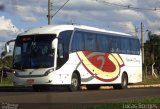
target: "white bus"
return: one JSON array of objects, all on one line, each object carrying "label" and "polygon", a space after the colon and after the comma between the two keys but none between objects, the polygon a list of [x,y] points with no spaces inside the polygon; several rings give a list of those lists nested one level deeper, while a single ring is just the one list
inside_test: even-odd
[{"label": "white bus", "polygon": [[112,85],[116,89],[120,89],[127,88],[128,84],[136,83],[142,81],[142,63],[140,49],[140,43],[137,37],[132,36],[127,34],[110,31],[105,30],[86,26],[76,25],[66,25],[53,26],[52,25],[31,29],[23,33],[18,35],[15,41],[15,45],[13,53],[13,69],[15,70],[14,77],[14,85],[32,86],[34,90],[38,90],[43,88],[47,86],[67,86],[70,91],[75,91],[79,90],[81,85],[85,85],[88,90],[92,90],[99,89],[103,85]]}]

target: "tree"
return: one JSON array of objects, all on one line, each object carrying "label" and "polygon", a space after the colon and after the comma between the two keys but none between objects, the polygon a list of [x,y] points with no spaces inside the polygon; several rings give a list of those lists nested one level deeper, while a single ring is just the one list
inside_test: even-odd
[{"label": "tree", "polygon": [[144,45],[145,53],[145,64],[146,66],[150,66],[152,68],[150,68],[153,76],[154,73],[155,75],[154,70],[155,68],[158,72],[160,69],[160,35],[153,34],[152,35],[150,31],[148,34],[148,39]]},{"label": "tree", "polygon": [[5,71],[8,70],[12,70],[12,63],[13,57],[12,56],[8,56],[2,59],[1,57],[0,62],[0,68],[1,72],[0,75],[1,73],[1,78],[0,82],[2,83],[2,79],[4,75],[4,69]]}]

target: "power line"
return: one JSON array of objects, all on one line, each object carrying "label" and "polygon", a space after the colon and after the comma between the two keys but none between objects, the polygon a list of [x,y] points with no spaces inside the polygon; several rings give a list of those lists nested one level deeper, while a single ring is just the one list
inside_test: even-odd
[{"label": "power line", "polygon": [[52,9],[53,3],[52,4],[51,0],[48,0],[48,16],[47,14],[48,20],[48,25],[52,24],[51,23],[51,19],[64,7],[70,0],[68,0],[56,11],[52,16],[51,11],[52,10],[54,9]]},{"label": "power line", "polygon": [[136,7],[129,5],[124,5],[120,4],[112,3],[102,0],[92,0],[100,3],[103,3],[104,5],[115,6],[113,7],[118,7],[126,9],[136,10],[145,11],[160,11],[160,8],[154,7],[156,8],[146,8]]},{"label": "power line", "polygon": [[71,0],[68,0],[56,11],[53,15],[53,18],[65,5]]}]

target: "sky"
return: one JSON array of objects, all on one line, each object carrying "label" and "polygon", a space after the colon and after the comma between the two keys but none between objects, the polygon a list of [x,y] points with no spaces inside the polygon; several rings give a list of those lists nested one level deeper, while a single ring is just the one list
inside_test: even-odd
[{"label": "sky", "polygon": [[[55,14],[60,8],[67,0],[51,0],[52,4],[52,14],[54,15],[52,19],[52,25],[65,24],[78,24],[96,27],[114,31],[117,31],[134,35],[138,35],[140,38],[140,33],[141,21],[144,25],[144,29],[145,39],[147,39],[147,32],[150,31],[156,34],[160,34],[160,0],[69,0],[65,7],[60,10],[57,14]],[[30,28],[38,27],[40,26],[47,25],[48,23],[46,15],[48,14],[48,0],[0,0],[0,48],[3,42],[11,39],[16,38],[17,34],[18,34]]]}]

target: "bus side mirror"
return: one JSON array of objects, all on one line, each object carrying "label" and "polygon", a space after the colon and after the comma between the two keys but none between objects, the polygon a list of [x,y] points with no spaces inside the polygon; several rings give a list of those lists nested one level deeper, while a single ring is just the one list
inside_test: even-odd
[{"label": "bus side mirror", "polygon": [[10,46],[8,45],[12,42],[15,42],[15,39],[14,39],[7,41],[5,44],[5,51],[6,53],[10,53],[11,51],[10,50]]},{"label": "bus side mirror", "polygon": [[5,43],[5,52],[4,50],[1,54],[1,58],[4,58],[8,56],[12,56],[13,55],[11,49],[10,51],[10,47],[9,44],[16,41],[15,40],[15,39],[11,40],[10,40]]},{"label": "bus side mirror", "polygon": [[52,42],[52,49],[58,48],[57,47],[58,39],[56,37]]},{"label": "bus side mirror", "polygon": [[5,45],[5,52],[8,53],[10,52],[9,48],[9,44],[7,42]]}]

